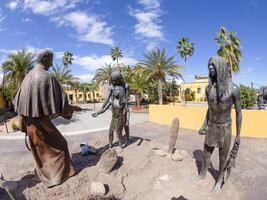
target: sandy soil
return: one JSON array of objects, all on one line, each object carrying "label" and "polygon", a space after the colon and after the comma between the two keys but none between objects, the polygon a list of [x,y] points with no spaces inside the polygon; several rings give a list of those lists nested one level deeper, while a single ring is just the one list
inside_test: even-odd
[{"label": "sandy soil", "polygon": [[[132,127],[132,132],[131,144],[125,148],[119,155],[119,160],[113,171],[109,174],[100,174],[96,165],[101,155],[81,156],[78,150],[71,153],[75,167],[79,173],[61,185],[50,189],[45,188],[31,172],[25,172],[25,174],[18,174],[16,180],[18,184],[18,189],[16,195],[18,199],[43,200],[52,200],[56,199],[65,200],[80,200],[97,199],[95,198],[90,198],[90,183],[94,181],[105,183],[108,191],[105,197],[112,199],[135,200],[184,200],[188,199],[193,200],[205,200],[209,199],[224,200],[252,199],[263,200],[267,200],[267,193],[266,189],[267,181],[267,162],[264,158],[263,154],[267,152],[266,140],[242,139],[242,145],[237,160],[237,168],[233,170],[232,175],[220,192],[214,194],[210,192],[215,182],[218,171],[218,151],[215,151],[212,160],[214,168],[210,169],[206,179],[198,182],[192,182],[190,178],[196,175],[201,166],[202,155],[203,137],[198,136],[195,131],[181,129],[179,135],[177,145],[177,149],[187,152],[182,161],[173,161],[167,157],[160,157],[156,155],[153,147],[157,146],[163,148],[168,144],[169,136],[169,127],[151,123],[147,123]],[[91,144],[98,148],[100,153],[106,149],[107,132],[100,132],[91,137]],[[0,199],[6,199],[4,193],[0,192]]]}]

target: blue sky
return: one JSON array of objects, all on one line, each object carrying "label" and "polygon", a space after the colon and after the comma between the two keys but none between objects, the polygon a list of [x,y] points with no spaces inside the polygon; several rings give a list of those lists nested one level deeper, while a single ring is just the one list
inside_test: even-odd
[{"label": "blue sky", "polygon": [[[226,0],[222,1],[212,0],[139,0],[135,1],[124,0],[13,0],[1,0],[0,11],[0,62],[4,61],[8,53],[13,52],[17,49],[25,48],[33,52],[37,52],[41,49],[46,48],[52,49],[56,56],[54,64],[61,65],[62,52],[69,51],[74,54],[74,63],[71,67],[73,73],[84,81],[90,81],[96,69],[107,63],[111,62],[110,53],[111,47],[118,46],[123,50],[123,62],[132,65],[142,59],[145,52],[153,48],[165,48],[170,56],[176,55],[177,64],[187,66],[183,72],[186,81],[192,81],[195,75],[207,75],[207,63],[209,58],[217,53],[218,45],[214,39],[220,26],[224,26],[230,31],[234,31],[241,40],[243,56],[239,73],[234,78],[235,82],[248,85],[252,82],[260,85],[267,84],[267,43],[265,38],[267,34],[267,0]],[[178,39],[188,36],[195,45],[195,54],[185,63],[177,54],[176,47]]]}]

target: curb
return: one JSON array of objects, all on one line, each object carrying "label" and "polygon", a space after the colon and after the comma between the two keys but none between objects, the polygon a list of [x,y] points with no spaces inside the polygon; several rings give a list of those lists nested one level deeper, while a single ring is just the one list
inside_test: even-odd
[{"label": "curb", "polygon": [[[66,132],[62,133],[63,136],[71,136],[78,135],[87,134],[91,133],[96,132],[107,130],[109,129],[109,126],[106,127],[96,128],[95,129],[81,130]],[[13,133],[12,135],[8,135],[0,136],[0,140],[24,140],[25,138],[25,134],[21,132],[17,132],[19,133]]]}]

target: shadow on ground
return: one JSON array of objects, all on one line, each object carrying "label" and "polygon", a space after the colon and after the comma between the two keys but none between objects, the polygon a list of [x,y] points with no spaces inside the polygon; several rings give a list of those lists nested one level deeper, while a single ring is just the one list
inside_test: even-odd
[{"label": "shadow on ground", "polygon": [[171,200],[189,200],[185,198],[186,197],[180,196],[178,197],[172,197]]},{"label": "shadow on ground", "polygon": [[[73,153],[72,156],[72,161],[75,169],[77,173],[79,173],[84,169],[88,167],[96,166],[101,157],[102,154],[109,148],[108,144],[106,145],[101,147],[97,149],[98,154],[90,154],[86,156],[82,156],[80,152]],[[140,146],[144,140],[147,141],[151,141],[148,139],[144,139],[140,137],[131,136],[129,142],[122,148],[127,148],[128,146],[133,144],[137,142],[137,146]],[[123,157],[119,156],[118,157],[118,161],[113,170],[116,170],[120,168],[123,164]],[[114,143],[115,146],[119,144],[118,143]]]},{"label": "shadow on ground", "polygon": [[[193,152],[193,156],[195,159],[196,166],[198,171],[198,175],[200,173],[202,166],[203,155],[203,151],[198,149]],[[214,168],[211,162],[210,168],[209,166],[208,172],[211,174],[215,181],[216,181],[218,177],[219,171]]]}]

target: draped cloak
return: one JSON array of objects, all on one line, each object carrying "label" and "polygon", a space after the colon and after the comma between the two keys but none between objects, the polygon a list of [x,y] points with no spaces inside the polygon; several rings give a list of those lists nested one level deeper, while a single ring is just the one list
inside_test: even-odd
[{"label": "draped cloak", "polygon": [[47,71],[42,68],[42,66],[38,65],[28,73],[24,79],[13,102],[15,110],[19,116],[19,120],[22,131],[28,134],[30,147],[35,163],[36,172],[41,181],[48,187],[51,187],[60,184],[76,173],[72,165],[67,143],[67,142],[50,120],[51,117],[60,116],[70,119],[74,110],[73,107],[68,104],[68,100],[66,95],[56,78]]}]

